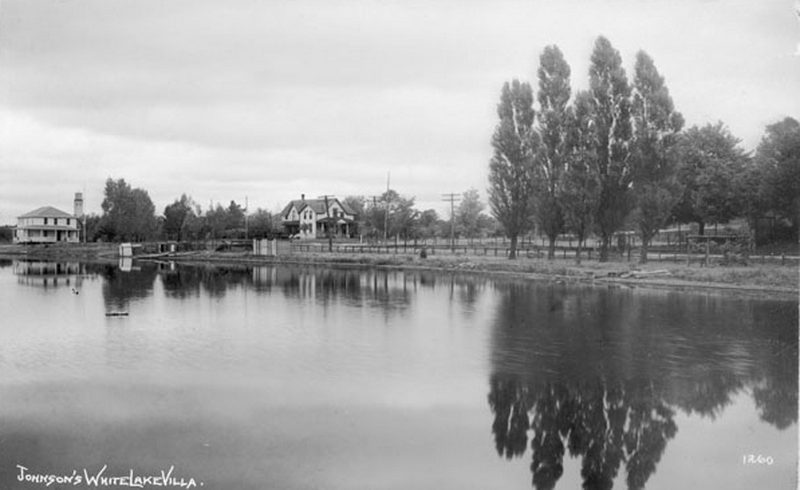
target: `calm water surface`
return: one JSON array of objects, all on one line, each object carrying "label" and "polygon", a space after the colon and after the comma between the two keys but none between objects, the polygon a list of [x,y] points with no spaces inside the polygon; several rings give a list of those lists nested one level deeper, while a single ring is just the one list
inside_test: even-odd
[{"label": "calm water surface", "polygon": [[[106,465],[104,476],[157,476],[173,467],[172,477],[212,489],[403,489],[644,488],[795,489],[797,482],[798,306],[796,302],[686,293],[497,280],[424,272],[338,270],[306,267],[196,267],[168,265],[48,263],[5,260],[0,268],[0,488],[47,488],[43,483],[18,480],[23,465],[27,475],[96,475]],[[75,480],[49,488],[88,488]]]}]

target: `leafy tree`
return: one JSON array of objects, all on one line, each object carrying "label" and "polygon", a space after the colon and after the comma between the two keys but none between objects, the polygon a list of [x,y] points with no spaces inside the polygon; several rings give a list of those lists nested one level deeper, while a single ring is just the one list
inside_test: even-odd
[{"label": "leafy tree", "polygon": [[699,234],[704,234],[705,223],[726,223],[743,211],[737,178],[745,169],[748,157],[739,146],[739,140],[732,135],[721,121],[716,124],[708,124],[701,128],[694,126],[688,129],[680,140],[679,147],[680,165],[678,169],[678,179],[684,191],[673,214],[679,222],[698,222]]},{"label": "leafy tree", "polygon": [[249,236],[255,238],[265,238],[271,236],[275,230],[272,213],[260,208],[248,216]]},{"label": "leafy tree", "polygon": [[225,231],[229,234],[236,234],[238,231],[243,229],[245,224],[245,211],[243,207],[232,200],[231,200],[225,214]]},{"label": "leafy tree", "polygon": [[139,188],[131,188],[124,179],[114,180],[108,177],[104,191],[105,197],[101,205],[103,212],[103,217],[100,226],[101,232],[107,240],[122,241],[141,241],[149,239],[154,236],[157,226],[155,215],[155,208],[147,192]]},{"label": "leafy tree", "polygon": [[205,223],[204,230],[208,238],[219,238],[223,237],[226,228],[227,220],[227,211],[219,203],[214,207],[209,209],[205,215]]},{"label": "leafy tree", "polygon": [[765,207],[775,212],[777,216],[790,221],[796,238],[800,224],[800,123],[795,119],[788,117],[780,121],[768,126],[765,134],[756,151],[755,159],[763,178],[760,195]]},{"label": "leafy tree", "polygon": [[363,217],[363,233],[374,240],[384,235],[385,220],[386,214],[386,203],[379,201],[377,195],[370,201],[366,201]]},{"label": "leafy tree", "polygon": [[642,240],[640,262],[646,264],[648,247],[652,238],[666,222],[679,198],[680,191],[676,175],[677,162],[676,147],[678,136],[683,124],[683,117],[676,111],[663,78],[658,72],[651,58],[641,50],[636,58],[632,103],[632,116],[634,128],[634,138],[633,151],[631,155],[633,191],[635,203],[635,220]]},{"label": "leafy tree", "polygon": [[515,259],[518,237],[531,228],[531,218],[533,214],[533,157],[539,143],[537,134],[533,126],[535,116],[532,91],[529,84],[516,80],[504,84],[497,110],[500,120],[491,139],[494,153],[490,161],[489,184],[489,202],[492,213],[504,229],[511,242],[509,255],[509,259]]},{"label": "leafy tree", "polygon": [[103,220],[101,216],[94,213],[92,213],[85,216],[83,225],[85,230],[84,232],[87,241],[95,241],[104,237],[105,235],[101,234],[100,231]]},{"label": "leafy tree", "polygon": [[411,238],[415,236],[416,224],[416,219],[419,213],[414,207],[414,197],[409,198],[399,195],[395,190],[389,189],[380,196],[374,198],[371,202],[367,201],[367,207],[364,212],[365,218],[364,223],[366,234],[373,238],[396,236]]},{"label": "leafy tree", "polygon": [[389,212],[388,225],[388,236],[399,236],[403,238],[410,238],[414,236],[415,225],[415,221],[419,213],[414,207],[414,197],[409,198],[401,196],[395,191],[390,189],[383,194],[381,198]]},{"label": "leafy tree", "polygon": [[204,234],[205,220],[203,216],[199,205],[195,204],[192,212],[188,213],[184,220],[182,227],[182,238],[190,240],[198,240],[203,238]]},{"label": "leafy tree", "polygon": [[481,200],[477,189],[472,188],[463,193],[461,202],[460,202],[455,214],[456,228],[460,234],[469,238],[474,238],[479,236],[481,232],[481,216],[482,212],[485,207]]},{"label": "leafy tree", "polygon": [[358,233],[363,233],[365,229],[365,200],[360,196],[348,196],[343,199],[343,204],[351,209],[356,214],[355,221],[355,226]]},{"label": "leafy tree", "polygon": [[478,218],[478,225],[480,230],[481,236],[494,237],[502,236],[502,230],[500,225],[497,220],[493,217],[484,213],[481,213]]},{"label": "leafy tree", "polygon": [[434,209],[427,209],[420,213],[417,220],[416,235],[422,238],[429,239],[438,235],[439,225],[440,220],[437,213]]},{"label": "leafy tree", "polygon": [[197,205],[186,194],[182,194],[180,198],[176,200],[171,204],[166,206],[164,212],[164,223],[163,227],[164,233],[167,239],[174,239],[180,241],[186,239],[185,225],[190,216],[194,214],[194,210]]},{"label": "leafy tree", "polygon": [[619,53],[606,38],[601,36],[596,41],[591,57],[589,74],[592,114],[594,125],[594,170],[599,178],[599,199],[594,222],[601,240],[600,261],[607,261],[612,235],[621,228],[631,208],[632,200],[630,193],[631,183],[631,163],[629,157],[629,151],[632,135],[630,116],[630,89]]},{"label": "leafy tree", "polygon": [[6,225],[4,226],[0,226],[0,242],[11,242],[13,239],[13,232],[11,226]]},{"label": "leafy tree", "polygon": [[592,106],[591,95],[584,90],[576,95],[573,114],[570,120],[569,143],[570,152],[564,176],[561,203],[567,228],[576,236],[578,243],[576,254],[576,263],[581,264],[581,250],[593,226],[593,219],[596,214],[599,197],[600,182],[594,166],[595,157],[594,132],[595,127],[592,118]]},{"label": "leafy tree", "polygon": [[569,150],[568,145],[568,131],[571,112],[568,103],[571,95],[570,82],[570,68],[558,47],[554,45],[546,47],[540,57],[540,66],[538,70],[539,85],[538,100],[540,108],[537,114],[538,124],[538,131],[541,137],[541,144],[535,158],[535,205],[537,221],[549,241],[548,258],[552,260],[555,255],[555,241],[564,228],[564,214],[561,204],[564,171]]}]

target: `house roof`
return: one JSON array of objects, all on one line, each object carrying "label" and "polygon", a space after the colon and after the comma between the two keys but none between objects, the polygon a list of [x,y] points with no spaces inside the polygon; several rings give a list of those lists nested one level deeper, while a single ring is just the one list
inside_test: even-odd
[{"label": "house roof", "polygon": [[[302,200],[293,200],[288,203],[281,212],[281,216],[287,218],[293,206],[300,212],[307,206],[311,208],[316,214],[324,215],[326,210],[325,205],[325,199],[308,199]],[[355,215],[356,213],[347,205],[336,198],[329,198],[328,201],[329,206],[335,202],[348,214]]]},{"label": "house roof", "polygon": [[75,216],[60,210],[51,206],[44,206],[19,216],[18,218],[46,217],[49,218],[75,218]]}]

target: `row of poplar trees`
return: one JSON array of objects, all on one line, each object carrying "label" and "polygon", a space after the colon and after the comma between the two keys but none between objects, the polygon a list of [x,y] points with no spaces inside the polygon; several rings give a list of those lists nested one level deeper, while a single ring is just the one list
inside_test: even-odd
[{"label": "row of poplar trees", "polygon": [[632,215],[642,238],[641,260],[646,261],[648,244],[669,216],[679,191],[674,177],[677,164],[676,145],[684,119],[675,109],[667,88],[652,59],[642,50],[636,56],[633,82],[629,84],[619,53],[605,37],[598,37],[590,61],[588,90],[578,92],[573,99],[570,84],[570,68],[557,45],[546,47],[540,57],[536,111],[531,85],[517,80],[504,84],[498,109],[499,121],[492,139],[494,152],[490,162],[489,201],[492,212],[504,228],[511,241],[510,258],[516,258],[517,239],[537,225],[549,241],[548,258],[554,258],[556,237],[568,228],[579,240],[577,261],[588,234],[595,232],[601,243],[600,260],[607,261],[612,237]]}]

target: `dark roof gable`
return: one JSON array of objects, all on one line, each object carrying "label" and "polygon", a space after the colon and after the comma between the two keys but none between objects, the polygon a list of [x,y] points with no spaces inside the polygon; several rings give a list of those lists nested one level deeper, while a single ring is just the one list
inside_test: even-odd
[{"label": "dark roof gable", "polygon": [[[287,218],[292,208],[295,207],[300,213],[307,206],[311,208],[317,215],[324,215],[326,211],[325,206],[325,199],[308,199],[304,200],[300,199],[301,200],[292,200],[285,206],[281,213],[282,218]],[[351,208],[336,198],[329,198],[328,203],[329,206],[336,202],[346,213],[353,215],[356,214]]]},{"label": "dark roof gable", "polygon": [[44,206],[24,214],[17,218],[31,218],[35,217],[58,218],[75,218],[75,216],[60,210],[51,206]]}]

